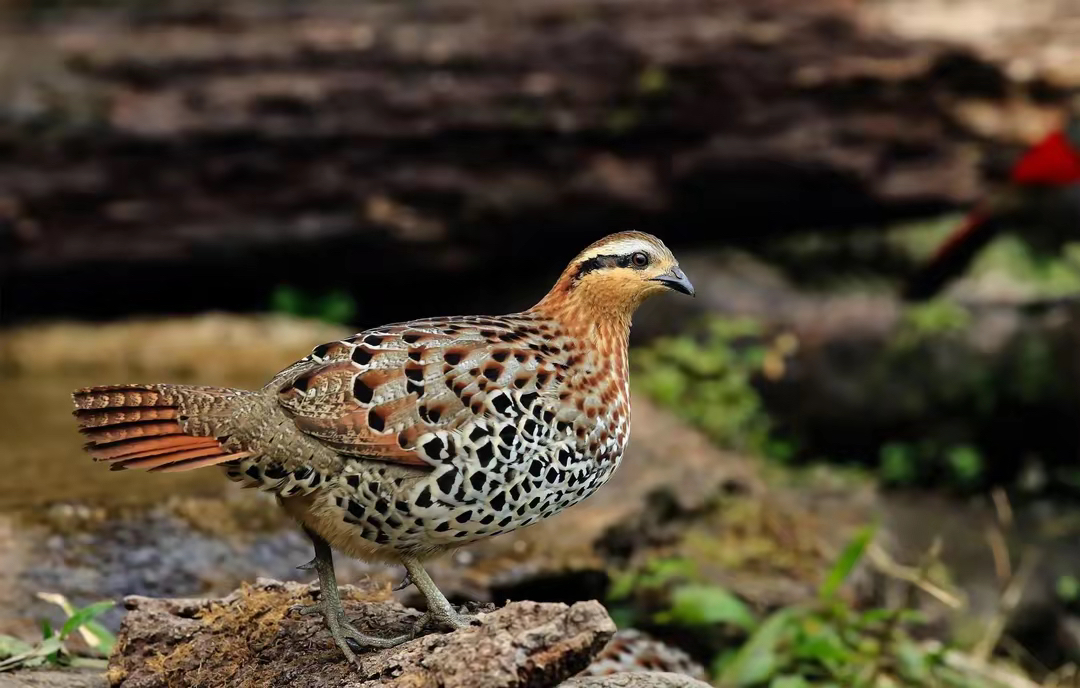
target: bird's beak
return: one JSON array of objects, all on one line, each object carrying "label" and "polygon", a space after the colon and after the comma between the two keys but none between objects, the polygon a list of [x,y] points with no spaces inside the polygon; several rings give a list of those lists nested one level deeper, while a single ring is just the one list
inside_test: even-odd
[{"label": "bird's beak", "polygon": [[674,267],[670,271],[651,280],[658,282],[671,289],[691,296],[695,296],[695,289],[682,270],[678,267]]}]

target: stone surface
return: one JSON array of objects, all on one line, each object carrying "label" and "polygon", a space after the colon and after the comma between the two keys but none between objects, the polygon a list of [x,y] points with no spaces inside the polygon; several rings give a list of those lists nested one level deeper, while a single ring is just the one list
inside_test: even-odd
[{"label": "stone surface", "polygon": [[[479,613],[480,626],[450,633],[432,633],[388,650],[374,651],[361,655],[358,668],[348,664],[332,642],[320,617],[289,612],[291,606],[311,603],[311,586],[262,579],[219,600],[127,598],[127,613],[108,672],[109,683],[116,688],[152,688],[177,685],[213,687],[239,685],[359,688],[446,688],[554,686],[584,669],[616,631],[600,603],[586,602],[570,605],[517,602],[496,610]],[[360,588],[343,588],[347,613],[360,630],[384,633],[402,633],[417,619],[417,612],[406,610],[392,600],[388,587],[371,584]]]},{"label": "stone surface", "polygon": [[13,672],[8,674],[0,673],[0,688],[106,688],[107,680],[101,672],[93,671],[69,670],[28,670]]}]

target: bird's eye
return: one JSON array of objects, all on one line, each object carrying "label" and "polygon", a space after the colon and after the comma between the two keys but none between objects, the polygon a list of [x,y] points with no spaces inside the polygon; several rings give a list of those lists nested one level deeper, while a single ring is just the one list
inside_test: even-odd
[{"label": "bird's eye", "polygon": [[639,267],[646,267],[649,263],[649,258],[647,254],[643,252],[635,252],[631,257],[632,262],[634,266]]}]

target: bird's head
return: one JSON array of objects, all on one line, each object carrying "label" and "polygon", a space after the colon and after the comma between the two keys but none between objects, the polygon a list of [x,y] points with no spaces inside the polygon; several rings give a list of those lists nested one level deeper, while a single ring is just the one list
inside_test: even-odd
[{"label": "bird's head", "polygon": [[603,319],[614,318],[627,321],[640,304],[651,295],[669,291],[675,291],[694,296],[694,287],[680,268],[671,251],[656,237],[646,233],[630,231],[612,234],[590,245],[575,257],[563,272],[556,284],[536,308],[551,310],[569,310],[587,318]]}]

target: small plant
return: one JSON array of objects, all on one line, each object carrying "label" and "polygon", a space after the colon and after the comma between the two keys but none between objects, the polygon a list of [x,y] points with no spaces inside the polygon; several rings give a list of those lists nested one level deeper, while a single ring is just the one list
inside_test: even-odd
[{"label": "small plant", "polygon": [[741,647],[717,658],[712,668],[721,685],[747,688],[761,686],[792,688],[803,686],[879,686],[966,685],[946,682],[942,672],[946,671],[938,651],[925,650],[905,632],[905,626],[919,621],[917,612],[904,609],[854,609],[839,596],[840,589],[862,558],[873,536],[873,528],[865,528],[853,538],[825,578],[815,599],[807,603],[780,609],[756,625],[751,635]]},{"label": "small plant", "polygon": [[1063,603],[1072,605],[1080,601],[1080,581],[1074,575],[1062,575],[1057,579],[1055,587],[1058,597]]},{"label": "small plant", "polygon": [[634,352],[635,384],[648,395],[706,432],[714,442],[723,447],[766,454],[774,448],[788,455],[790,448],[769,435],[772,425],[759,393],[752,383],[771,360],[760,325],[751,321],[715,319],[709,322],[700,338],[688,336],[660,339],[650,346]]},{"label": "small plant", "polygon": [[947,335],[960,336],[971,326],[972,318],[970,311],[955,302],[943,299],[936,299],[923,304],[909,306],[903,311],[892,345],[896,350],[905,351],[915,349],[930,339]]},{"label": "small plant", "polygon": [[976,447],[968,444],[942,445],[934,440],[925,440],[916,444],[900,442],[890,443],[880,447],[878,473],[883,484],[891,486],[910,486],[937,476],[943,472],[950,486],[961,489],[977,488],[985,478],[985,459]]},{"label": "small plant", "polygon": [[[703,582],[693,562],[680,558],[661,558],[649,562],[639,570],[615,577],[608,601],[614,602],[613,616],[630,622],[647,620],[629,614],[619,605],[628,598],[664,598],[662,610],[652,612],[647,621],[653,624],[703,629],[711,627],[737,632],[736,642],[724,642],[729,649],[716,656],[711,666],[715,684],[727,688],[890,688],[894,687],[1003,688],[1017,683],[1001,683],[988,677],[987,665],[941,644],[914,638],[910,630],[923,622],[920,614],[909,604],[897,609],[857,609],[840,592],[869,549],[876,530],[868,526],[854,536],[825,576],[813,600],[778,609],[763,619],[738,597],[723,587]],[[930,556],[915,579],[930,587],[926,579],[937,558]]]},{"label": "small plant", "polygon": [[298,317],[311,318],[334,324],[347,324],[356,314],[356,303],[352,296],[342,290],[335,290],[319,296],[315,296],[288,285],[281,285],[276,288],[271,296],[270,308],[275,312],[284,313]]},{"label": "small plant", "polygon": [[[42,639],[35,643],[29,643],[11,636],[0,635],[0,672],[44,666],[88,666],[104,668],[105,660],[115,645],[115,636],[94,619],[115,605],[110,601],[99,602],[79,609],[74,608],[64,596],[51,593],[38,593],[41,599],[56,604],[62,608],[68,618],[59,630],[53,629],[48,620],[42,623]],[[93,658],[77,656],[67,644],[77,632],[84,642],[98,656]]]}]

